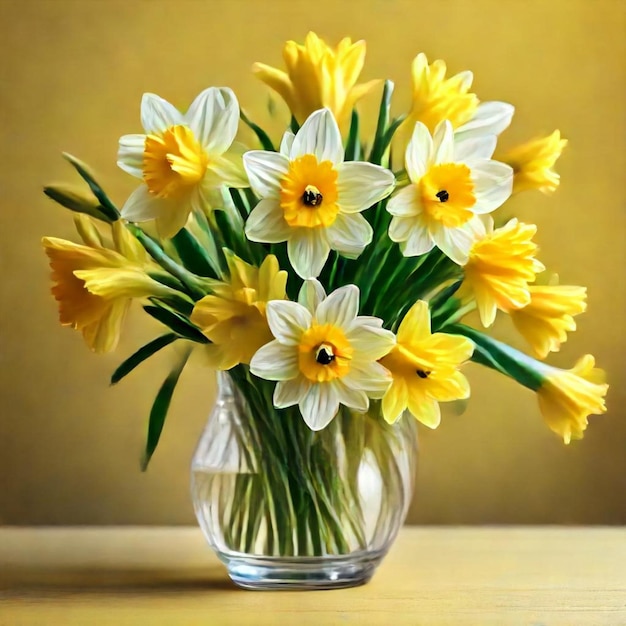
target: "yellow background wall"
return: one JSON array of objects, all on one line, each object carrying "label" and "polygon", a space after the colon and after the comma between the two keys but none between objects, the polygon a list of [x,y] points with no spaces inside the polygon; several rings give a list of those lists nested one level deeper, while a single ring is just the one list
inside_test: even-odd
[{"label": "yellow background wall", "polygon": [[[134,314],[117,354],[97,357],[89,353],[78,334],[57,325],[56,305],[49,294],[48,267],[38,244],[42,234],[73,238],[70,215],[43,197],[40,188],[46,182],[76,179],[59,154],[66,149],[90,163],[113,198],[122,204],[135,182],[115,166],[117,141],[121,134],[140,132],[139,103],[143,91],[155,92],[184,108],[204,87],[225,84],[235,88],[244,109],[265,124],[268,92],[248,71],[254,60],[280,65],[283,41],[302,38],[310,28],[334,43],[345,35],[368,40],[368,58],[364,79],[390,77],[397,83],[396,112],[408,107],[410,61],[419,52],[446,60],[454,72],[472,68],[479,98],[510,101],[518,107],[513,125],[500,141],[505,146],[560,128],[571,143],[559,164],[563,185],[552,199],[531,191],[509,203],[522,219],[538,223],[543,262],[567,283],[589,285],[589,312],[579,318],[579,331],[551,362],[568,367],[584,352],[593,352],[610,374],[609,414],[593,418],[585,440],[566,447],[544,426],[531,393],[475,365],[467,369],[474,389],[469,410],[462,416],[447,414],[438,432],[422,432],[419,481],[410,521],[432,523],[626,523],[626,434],[624,377],[625,157],[625,4],[620,0],[328,1],[160,0],[0,1],[0,333],[0,522],[9,524],[128,523],[193,523],[188,489],[188,464],[211,403],[215,385],[210,371],[186,371],[149,472],[138,472],[149,405],[170,363],[165,353],[111,390],[106,381],[116,365],[156,332],[144,315]],[[499,321],[494,333],[515,340],[506,319]],[[371,98],[361,110],[373,118],[377,98]]]}]

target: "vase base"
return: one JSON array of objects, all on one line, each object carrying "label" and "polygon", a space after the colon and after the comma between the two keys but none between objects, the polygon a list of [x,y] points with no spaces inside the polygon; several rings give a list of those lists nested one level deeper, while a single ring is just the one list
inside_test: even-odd
[{"label": "vase base", "polygon": [[227,566],[230,578],[240,587],[253,590],[320,590],[345,588],[363,585],[370,580],[384,553],[380,552],[365,553],[361,552],[352,555],[315,557],[265,557],[245,555],[222,557]]}]

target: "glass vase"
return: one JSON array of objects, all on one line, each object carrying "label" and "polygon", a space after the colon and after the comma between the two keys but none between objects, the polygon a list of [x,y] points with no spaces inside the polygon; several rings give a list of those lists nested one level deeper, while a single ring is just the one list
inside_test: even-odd
[{"label": "glass vase", "polygon": [[392,426],[382,419],[379,402],[373,402],[368,413],[357,413],[344,407],[325,429],[314,433],[305,425],[297,406],[279,410],[272,405],[273,384],[253,377],[245,366],[238,366],[227,373],[218,373],[218,394],[214,409],[201,436],[192,461],[192,497],[197,518],[207,541],[227,567],[231,579],[241,587],[255,589],[323,589],[355,586],[368,581],[388,550],[404,521],[412,497],[417,454],[416,420],[404,417]]}]

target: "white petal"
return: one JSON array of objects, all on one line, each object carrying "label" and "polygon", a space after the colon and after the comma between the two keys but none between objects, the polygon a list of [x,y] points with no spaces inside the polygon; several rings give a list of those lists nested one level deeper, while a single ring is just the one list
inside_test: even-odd
[{"label": "white petal", "polygon": [[335,164],[342,163],[344,155],[340,132],[334,117],[328,108],[313,112],[304,123],[296,135],[290,153],[290,161],[310,153],[315,155],[320,162],[328,160]]},{"label": "white petal", "polygon": [[431,232],[431,236],[438,248],[452,260],[459,265],[465,265],[468,260],[469,252],[475,239],[472,229],[467,227],[449,228],[438,225]]},{"label": "white petal", "polygon": [[289,169],[289,161],[284,155],[267,151],[256,150],[247,152],[243,156],[243,163],[250,182],[250,185],[255,193],[262,198],[273,198],[278,199],[281,187],[281,180],[287,173]]},{"label": "white petal", "polygon": [[414,223],[411,232],[402,247],[402,252],[404,256],[418,256],[430,251],[434,246],[433,238],[427,224],[419,217],[414,219]]},{"label": "white petal", "polygon": [[332,292],[318,307],[314,316],[316,320],[319,324],[330,324],[344,328],[354,321],[358,314],[359,302],[359,289],[354,285],[347,285]]},{"label": "white petal", "polygon": [[386,355],[392,349],[396,342],[396,337],[391,331],[381,328],[361,323],[360,318],[356,318],[350,325],[346,333],[346,337],[355,351],[354,358],[364,360],[375,361]]},{"label": "white petal", "polygon": [[299,406],[302,415],[305,422],[312,430],[317,431],[321,430],[326,427],[335,416],[339,408],[339,400],[336,392],[333,386],[327,383],[321,383],[312,385],[305,397],[300,401]]},{"label": "white petal", "polygon": [[250,361],[250,370],[254,375],[268,380],[283,381],[294,379],[299,375],[298,358],[298,354],[297,347],[292,345],[282,345],[279,341],[275,340],[259,348]]},{"label": "white petal", "polygon": [[454,132],[451,124],[448,120],[444,120],[437,125],[433,134],[433,152],[432,159],[434,164],[440,164],[453,162],[454,156]]},{"label": "white petal", "polygon": [[332,249],[336,250],[344,256],[350,258],[357,258],[368,244],[372,242],[373,232],[372,228],[365,218],[359,214],[345,215],[339,213],[331,226],[327,228],[327,235],[329,244]]},{"label": "white petal", "polygon": [[411,139],[407,147],[405,155],[405,165],[409,179],[416,184],[427,171],[432,158],[433,143],[432,138],[428,129],[423,123],[417,121]]},{"label": "white petal", "polygon": [[510,124],[514,111],[514,107],[508,103],[492,101],[493,102],[484,102],[478,105],[475,114],[471,120],[457,129],[456,134],[465,138],[471,136],[490,134],[497,135],[504,131]]},{"label": "white petal", "polygon": [[375,361],[351,364],[350,372],[342,378],[343,383],[351,388],[365,391],[370,397],[377,398],[381,398],[392,382],[392,377],[388,370],[379,363]]},{"label": "white petal", "polygon": [[383,320],[379,318],[372,316],[359,316],[358,319],[360,325],[365,326],[371,326],[375,328],[382,328]]},{"label": "white petal", "polygon": [[158,218],[162,213],[165,208],[165,201],[155,197],[150,193],[146,185],[142,185],[131,193],[121,210],[121,214],[123,218],[131,222],[140,222]]},{"label": "white petal", "polygon": [[392,172],[382,167],[370,163],[353,161],[343,163],[337,166],[338,176],[337,183],[338,203],[343,213],[353,213],[362,211],[372,206],[390,194],[395,185],[395,178]]},{"label": "white petal", "polygon": [[250,186],[243,164],[243,155],[247,150],[247,148],[235,141],[228,150],[219,156],[214,156],[210,159],[204,179],[209,184],[214,187],[224,185],[235,188],[245,188]]},{"label": "white petal", "polygon": [[454,156],[454,162],[458,163],[473,159],[490,159],[495,151],[497,140],[496,135],[480,135],[476,136],[462,136],[458,138],[455,135]]},{"label": "white petal", "polygon": [[330,248],[323,228],[297,228],[291,230],[290,236],[288,240],[288,257],[295,271],[303,279],[316,278],[321,272],[330,252]]},{"label": "white petal", "polygon": [[392,215],[402,217],[412,217],[422,212],[421,200],[419,191],[416,185],[412,184],[401,190],[391,198],[387,205],[387,211]]},{"label": "white petal", "polygon": [[172,126],[185,124],[184,117],[174,106],[162,98],[154,94],[148,93],[143,95],[141,106],[141,122],[147,134],[161,132]]},{"label": "white petal", "polygon": [[476,202],[472,209],[474,213],[479,214],[488,213],[500,207],[511,195],[513,182],[513,169],[505,163],[491,160],[482,160],[471,164],[471,174],[474,185],[474,191]]},{"label": "white petal", "polygon": [[402,217],[392,217],[389,228],[389,238],[395,242],[402,242],[407,240],[413,231],[416,221],[414,217],[410,218]]},{"label": "white petal", "polygon": [[132,134],[122,136],[119,141],[118,158],[117,164],[121,169],[138,178],[143,178],[143,156],[146,136],[139,134]]},{"label": "white petal", "polygon": [[332,383],[340,403],[359,412],[365,412],[369,407],[369,399],[365,391],[352,388],[347,385],[340,379],[335,379]]},{"label": "white petal", "polygon": [[261,200],[252,211],[248,217],[245,228],[245,233],[248,239],[255,242],[276,243],[286,241],[290,236],[292,232],[291,228],[284,219],[284,214],[277,200],[267,198]]},{"label": "white petal", "polygon": [[310,279],[304,281],[298,296],[298,302],[307,308],[311,314],[314,314],[318,306],[326,297],[326,293],[323,286],[321,284],[317,279]]},{"label": "white petal", "polygon": [[239,119],[239,105],[236,97],[231,89],[211,87],[205,90],[196,97],[186,114],[185,118],[188,125],[207,152],[211,155],[221,155],[230,147],[234,140],[237,132]]},{"label": "white petal", "polygon": [[280,154],[288,158],[291,152],[292,147],[295,135],[292,131],[286,131],[283,136],[281,142],[279,150]]},{"label": "white petal", "polygon": [[297,378],[289,381],[279,381],[276,385],[273,396],[273,403],[276,408],[285,408],[299,403],[304,397],[313,384],[302,375]]},{"label": "white petal", "polygon": [[272,333],[277,340],[286,345],[291,346],[298,344],[304,330],[310,327],[312,320],[312,315],[305,307],[296,302],[276,300],[273,300],[267,303],[266,313],[269,326]]}]

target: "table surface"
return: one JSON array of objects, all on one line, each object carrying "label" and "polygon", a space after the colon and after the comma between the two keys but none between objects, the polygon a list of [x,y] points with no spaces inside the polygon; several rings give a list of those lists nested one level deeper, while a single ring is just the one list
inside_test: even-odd
[{"label": "table surface", "polygon": [[626,625],[626,528],[496,527],[405,527],[369,585],[345,590],[306,592],[241,591],[234,586],[196,528],[115,527],[99,528],[4,528],[0,528],[0,626],[111,625],[164,625],[205,626],[367,624],[412,625],[527,625],[531,626]]}]

